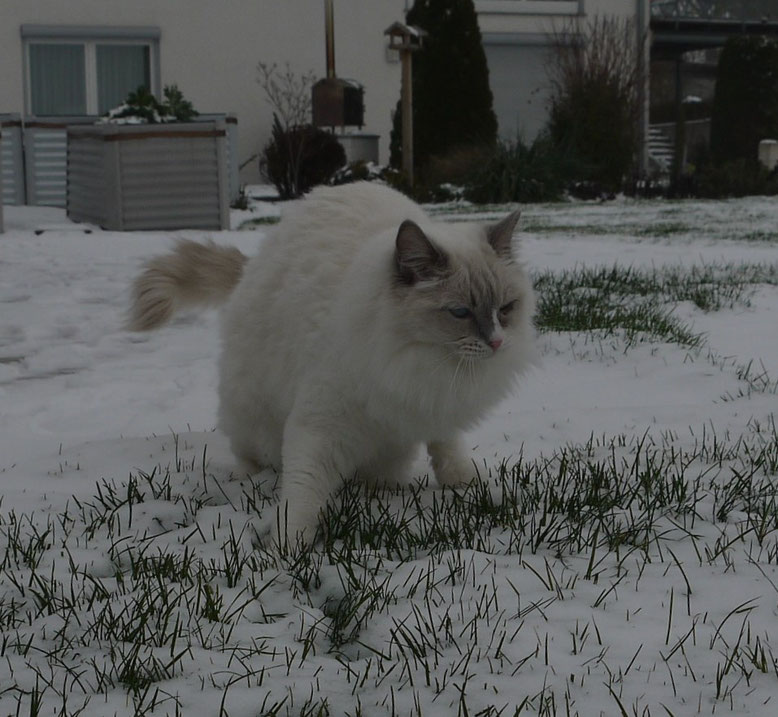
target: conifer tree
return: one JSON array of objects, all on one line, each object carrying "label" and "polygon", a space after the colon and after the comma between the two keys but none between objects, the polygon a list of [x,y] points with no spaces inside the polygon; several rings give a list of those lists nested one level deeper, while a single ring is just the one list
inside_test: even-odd
[{"label": "conifer tree", "polygon": [[[496,142],[497,124],[489,81],[489,74],[473,0],[416,0],[406,19],[407,24],[420,27],[427,32],[422,49],[413,54],[414,167],[422,171],[432,157],[443,157],[456,150],[491,146]],[[391,165],[398,168],[402,165],[401,106],[398,100],[391,138]]]}]

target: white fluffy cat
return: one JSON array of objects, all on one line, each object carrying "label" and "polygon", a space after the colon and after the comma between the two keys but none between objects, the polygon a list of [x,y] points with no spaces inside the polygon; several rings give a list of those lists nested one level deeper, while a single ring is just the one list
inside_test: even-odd
[{"label": "white fluffy cat", "polygon": [[254,469],[269,466],[281,471],[280,540],[313,540],[322,509],[347,476],[392,483],[404,480],[420,443],[426,445],[437,480],[441,485],[456,485],[475,478],[474,466],[458,438],[504,396],[532,357],[534,299],[530,281],[512,251],[512,238],[518,211],[494,225],[433,222],[415,202],[384,186],[363,183],[315,190],[306,198],[284,206],[283,219],[251,260],[235,249],[182,241],[171,254],[151,260],[135,283],[130,328],[143,331],[161,325],[180,307],[227,301],[223,314],[220,371],[220,424],[237,458]]}]

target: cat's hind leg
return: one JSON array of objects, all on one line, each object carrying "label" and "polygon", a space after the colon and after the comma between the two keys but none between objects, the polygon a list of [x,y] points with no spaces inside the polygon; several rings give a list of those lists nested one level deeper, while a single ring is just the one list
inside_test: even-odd
[{"label": "cat's hind leg", "polygon": [[480,478],[474,463],[468,456],[460,438],[434,441],[427,444],[427,449],[437,481],[442,486],[455,486],[469,483]]}]

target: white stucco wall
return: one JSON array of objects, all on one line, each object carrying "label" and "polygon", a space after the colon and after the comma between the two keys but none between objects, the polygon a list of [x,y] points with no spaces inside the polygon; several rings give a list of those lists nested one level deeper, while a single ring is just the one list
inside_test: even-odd
[{"label": "white stucco wall", "polygon": [[[288,61],[297,72],[314,71],[319,78],[325,76],[324,0],[136,0],[120,2],[99,0],[1,0],[0,15],[0,112],[24,112],[23,59],[21,29],[22,24],[93,26],[157,26],[160,30],[161,85],[176,84],[201,113],[236,112],[239,124],[239,155],[242,162],[257,152],[268,138],[272,116],[257,80],[257,61],[284,63]],[[404,19],[405,0],[335,0],[335,21],[336,75],[358,81],[365,86],[365,131],[381,135],[381,161],[387,161],[391,114],[400,93],[400,64],[388,61],[383,30],[395,21]],[[256,162],[252,162],[242,174],[242,181],[257,181]]]}]

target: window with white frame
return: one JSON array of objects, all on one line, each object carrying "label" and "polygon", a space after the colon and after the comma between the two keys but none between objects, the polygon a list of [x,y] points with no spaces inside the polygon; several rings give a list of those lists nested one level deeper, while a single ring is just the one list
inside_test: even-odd
[{"label": "window with white frame", "polygon": [[24,25],[22,31],[25,61],[26,107],[28,114],[41,116],[100,115],[120,104],[130,92],[142,86],[153,92],[159,92],[159,30],[154,28],[40,26]]}]

